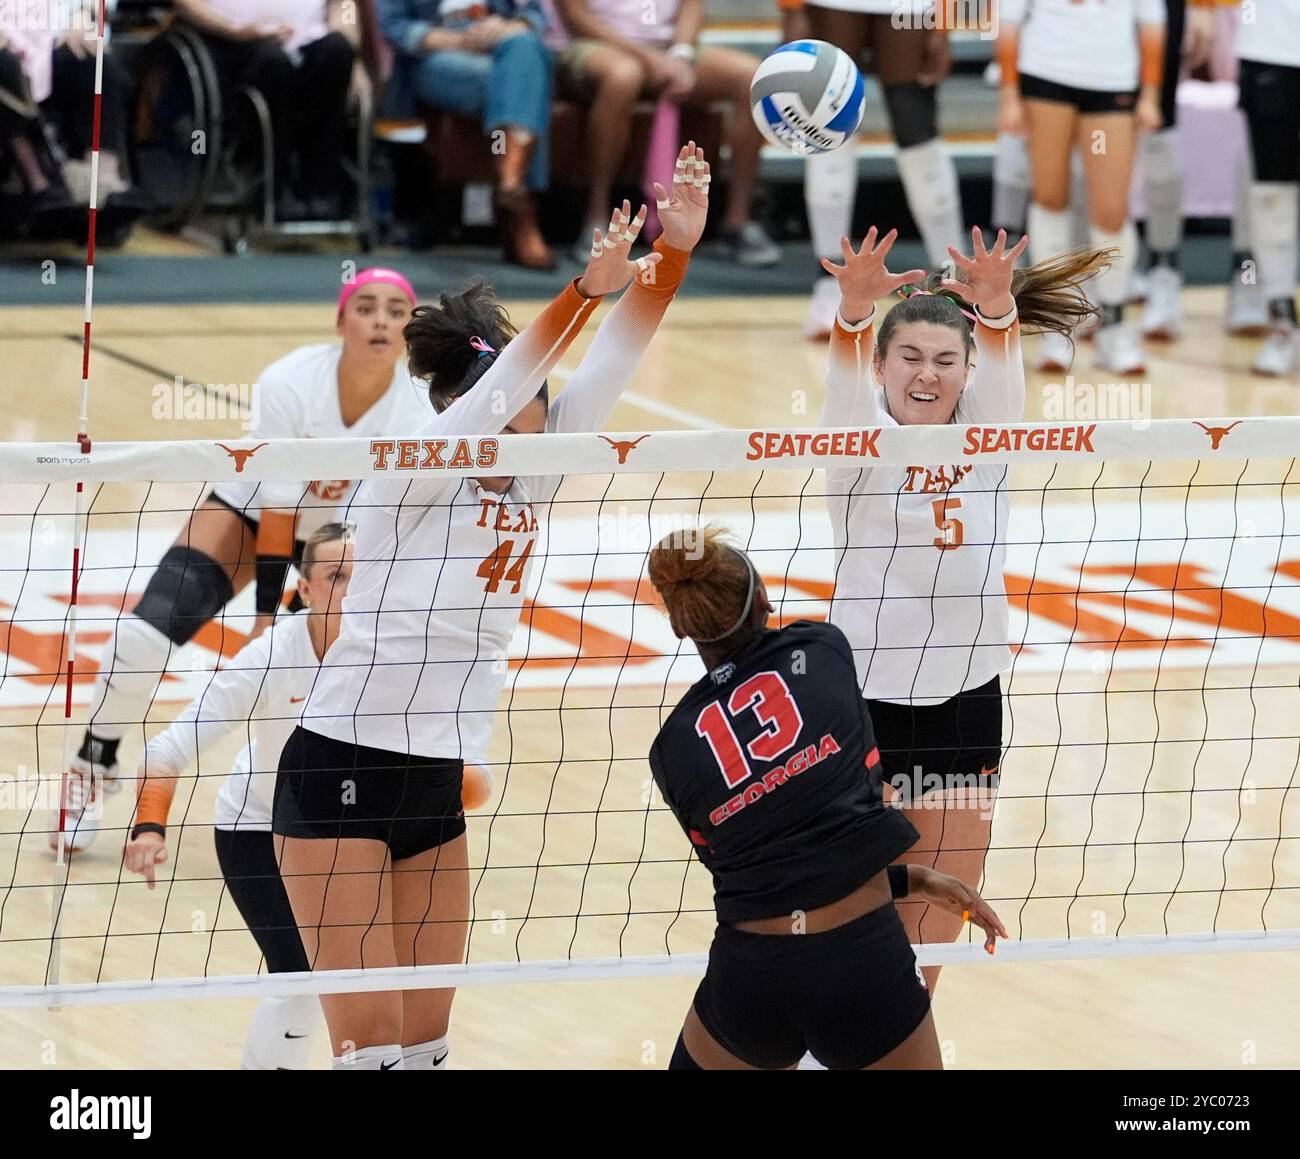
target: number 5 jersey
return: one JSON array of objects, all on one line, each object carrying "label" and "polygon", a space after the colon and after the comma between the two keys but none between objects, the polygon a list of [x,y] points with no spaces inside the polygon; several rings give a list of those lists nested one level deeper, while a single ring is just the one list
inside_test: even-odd
[{"label": "number 5 jersey", "polygon": [[[1010,666],[1009,619],[1004,577],[1009,511],[1005,490],[1010,465],[973,461],[963,463],[837,468],[826,471],[826,495],[835,547],[835,585],[829,618],[851,641],[859,685],[865,698],[921,704],[941,703],[968,689],[982,686]],[[981,320],[975,323],[974,370],[957,403],[953,422],[972,425],[1017,422],[1023,415],[1026,389],[1015,314],[995,329]],[[838,316],[832,333],[823,424],[830,427],[897,427],[883,392],[872,379],[875,314],[851,329]]]}]

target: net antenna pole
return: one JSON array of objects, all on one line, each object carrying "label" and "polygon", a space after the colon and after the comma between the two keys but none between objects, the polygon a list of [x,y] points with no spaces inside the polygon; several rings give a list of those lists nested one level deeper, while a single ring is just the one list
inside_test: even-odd
[{"label": "net antenna pole", "polygon": [[[62,769],[51,921],[51,943],[47,966],[46,985],[56,985],[59,980],[61,961],[61,919],[70,871],[66,835],[70,758],[73,731],[72,710],[77,624],[77,599],[82,555],[85,539],[84,483],[77,482],[75,488],[70,593],[66,630],[66,680],[62,742]],[[95,63],[87,251],[84,306],[81,387],[76,439],[81,452],[88,455],[91,449],[88,412],[95,245],[97,220],[97,193],[101,135],[103,56],[106,27],[106,0],[97,0],[95,29],[82,30],[85,37],[94,43]],[[104,787],[95,785],[93,775],[89,792],[102,794]],[[88,790],[82,786],[83,804]],[[56,1001],[49,1009],[59,1009]]]}]

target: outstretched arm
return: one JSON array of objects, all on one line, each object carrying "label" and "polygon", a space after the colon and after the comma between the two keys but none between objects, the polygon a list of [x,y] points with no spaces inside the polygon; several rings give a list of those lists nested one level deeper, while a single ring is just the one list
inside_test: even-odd
[{"label": "outstretched arm", "polygon": [[1005,231],[1000,231],[991,251],[986,248],[980,229],[972,228],[973,255],[967,256],[952,248],[948,251],[963,278],[944,280],[944,288],[962,297],[973,306],[976,319],[973,325],[976,350],[976,365],[971,380],[960,397],[957,410],[958,421],[1015,422],[1023,418],[1026,390],[1015,301],[1011,293],[1015,262],[1029,244],[1027,235],[1008,250]]},{"label": "outstretched arm", "polygon": [[[656,184],[663,235],[655,242],[655,251],[663,259],[636,280],[601,325],[589,351],[551,409],[547,429],[556,432],[600,430],[644,358],[647,349],[683,279],[693,249],[702,234],[707,216],[710,170],[702,150],[691,143],[681,149],[676,163],[671,196],[661,185]],[[634,235],[639,232],[645,214],[644,207],[631,226]]]},{"label": "outstretched arm", "polygon": [[821,265],[840,283],[841,303],[831,337],[822,425],[837,427],[875,423],[879,419],[875,384],[871,369],[874,347],[874,325],[876,318],[876,302],[909,283],[923,280],[925,270],[913,269],[899,275],[890,274],[884,263],[898,233],[892,229],[876,246],[877,230],[872,226],[857,253],[847,237],[840,239],[844,265],[839,267],[826,258]]},{"label": "outstretched arm", "polygon": [[198,758],[200,751],[252,719],[267,678],[277,629],[271,629],[243,648],[226,667],[216,672],[204,692],[188,704],[165,731],[150,739],[140,763],[137,804],[133,827],[145,827],[126,844],[123,862],[128,870],[142,874],[153,889],[157,865],[166,860],[165,829],[180,773]]}]

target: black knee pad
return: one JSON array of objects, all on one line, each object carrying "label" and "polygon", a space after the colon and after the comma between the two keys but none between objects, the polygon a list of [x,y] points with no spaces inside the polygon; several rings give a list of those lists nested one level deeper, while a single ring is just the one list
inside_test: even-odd
[{"label": "black knee pad", "polygon": [[898,146],[904,148],[924,144],[938,135],[936,89],[913,82],[907,84],[884,86],[883,93],[892,129]]},{"label": "black knee pad", "polygon": [[188,643],[198,631],[230,601],[234,594],[232,583],[222,567],[207,554],[188,547],[172,546],[163,556],[134,611],[135,615],[151,625],[178,646]]},{"label": "black knee pad", "polygon": [[691,1070],[698,1071],[703,1070],[690,1055],[684,1044],[683,1037],[679,1034],[669,1065],[668,1070]]}]

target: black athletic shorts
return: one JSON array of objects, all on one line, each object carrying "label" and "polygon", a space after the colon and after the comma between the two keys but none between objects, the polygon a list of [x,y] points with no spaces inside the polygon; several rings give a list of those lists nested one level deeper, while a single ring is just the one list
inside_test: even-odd
[{"label": "black athletic shorts", "polygon": [[1073,105],[1080,114],[1134,113],[1136,106],[1137,90],[1113,92],[1076,88],[1022,73],[1020,77],[1020,90],[1022,98],[1049,101]]},{"label": "black athletic shorts", "polygon": [[1239,105],[1246,117],[1254,166],[1254,179],[1259,182],[1295,182],[1300,179],[1300,67],[1241,59],[1238,65]]},{"label": "black athletic shorts", "polygon": [[210,491],[204,501],[211,501],[233,512],[240,517],[250,532],[255,536],[259,526],[258,520],[252,516],[245,510],[238,507],[221,497],[214,491]]},{"label": "black athletic shorts", "polygon": [[882,781],[890,784],[905,805],[929,792],[945,788],[996,788],[1002,752],[1002,699],[999,676],[983,686],[965,690],[947,701],[933,705],[913,705],[877,700],[866,701],[882,763]]},{"label": "black athletic shorts", "polygon": [[355,745],[314,733],[298,726],[290,736],[281,754],[273,808],[273,832],[282,836],[312,839],[375,839],[387,844],[395,861],[413,857],[461,836],[466,830],[462,801],[463,761],[432,758]]},{"label": "black athletic shorts", "polygon": [[1166,33],[1161,95],[1162,129],[1175,127],[1177,119],[1177,92],[1182,65],[1182,55],[1185,30],[1185,18],[1186,0],[1166,0]]},{"label": "black athletic shorts", "polygon": [[790,1068],[809,1050],[828,1069],[861,1069],[875,1062],[905,1041],[923,1021],[931,1002],[906,933],[893,903],[886,905],[828,932],[802,935],[764,935],[720,925],[710,948],[707,972],[694,998],[694,1009],[702,1024],[722,1047],[751,1066],[774,1069]]},{"label": "black athletic shorts", "polygon": [[274,841],[271,832],[252,830],[229,830],[215,828],[214,838],[218,862],[231,897],[265,959],[268,971],[274,973],[310,970],[290,903],[281,878],[274,850]]}]

